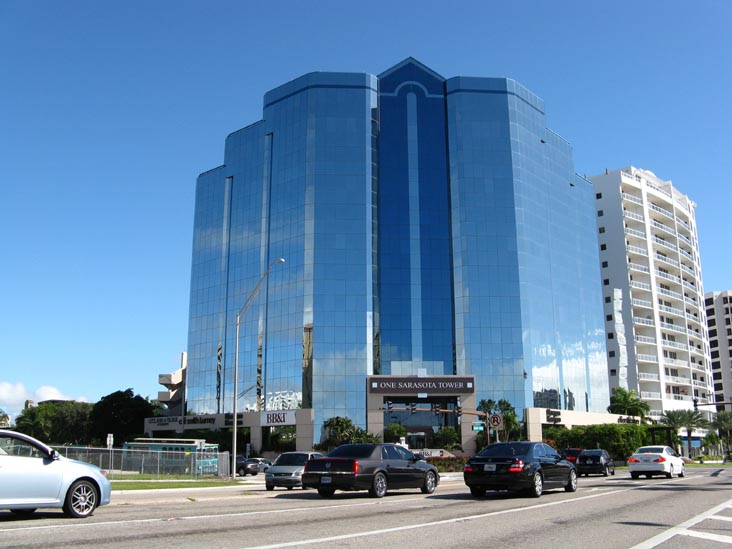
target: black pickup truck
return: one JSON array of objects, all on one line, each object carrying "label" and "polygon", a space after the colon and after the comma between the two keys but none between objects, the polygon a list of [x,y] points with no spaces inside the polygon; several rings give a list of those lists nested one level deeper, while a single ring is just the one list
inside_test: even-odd
[{"label": "black pickup truck", "polygon": [[316,488],[321,496],[330,497],[338,490],[348,491],[367,490],[371,496],[381,498],[386,494],[388,489],[411,488],[420,488],[422,493],[429,494],[434,492],[439,482],[439,474],[436,468],[421,459],[402,446],[387,443],[379,444],[362,443],[341,445],[330,452],[327,457],[307,460],[302,478],[303,488]]}]

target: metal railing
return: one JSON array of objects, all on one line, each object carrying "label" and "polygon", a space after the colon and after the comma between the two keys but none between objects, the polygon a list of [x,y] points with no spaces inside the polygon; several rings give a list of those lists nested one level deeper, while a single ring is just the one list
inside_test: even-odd
[{"label": "metal railing", "polygon": [[109,478],[132,477],[159,478],[172,476],[197,478],[207,476],[212,477],[216,476],[225,477],[230,476],[230,452],[215,453],[201,452],[178,452],[112,448],[114,449],[84,447],[62,446],[52,447],[65,457],[95,465],[107,471]]}]

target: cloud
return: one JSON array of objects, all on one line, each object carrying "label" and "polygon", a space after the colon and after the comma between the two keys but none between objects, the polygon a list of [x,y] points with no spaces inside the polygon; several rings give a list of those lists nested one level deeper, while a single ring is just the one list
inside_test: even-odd
[{"label": "cloud", "polygon": [[23,409],[26,401],[31,400],[36,403],[48,400],[74,400],[82,402],[88,402],[88,398],[83,396],[79,397],[70,397],[66,395],[56,387],[45,385],[31,391],[21,382],[13,383],[4,381],[0,381],[0,408],[9,415],[14,420]]}]

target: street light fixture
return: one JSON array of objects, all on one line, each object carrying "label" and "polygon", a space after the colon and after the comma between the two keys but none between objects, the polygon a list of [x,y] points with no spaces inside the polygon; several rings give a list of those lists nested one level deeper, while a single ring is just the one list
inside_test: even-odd
[{"label": "street light fixture", "polygon": [[232,439],[231,474],[232,479],[236,479],[237,432],[237,411],[238,389],[239,353],[239,339],[240,319],[244,316],[271,270],[275,265],[285,263],[285,258],[279,258],[271,263],[250,294],[246,302],[236,316],[235,355],[234,377],[233,398],[233,416]]}]

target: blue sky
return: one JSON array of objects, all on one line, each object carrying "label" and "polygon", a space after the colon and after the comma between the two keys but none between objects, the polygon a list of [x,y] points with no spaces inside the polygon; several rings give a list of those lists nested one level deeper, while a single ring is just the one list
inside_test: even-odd
[{"label": "blue sky", "polygon": [[196,175],[222,163],[225,135],[260,119],[263,94],[272,88],[312,70],[379,73],[411,55],[446,77],[462,75],[512,77],[545,100],[548,126],[573,144],[576,172],[590,175],[630,165],[653,171],[696,201],[705,291],[731,288],[729,251],[730,171],[732,116],[729,101],[732,78],[732,3],[727,0],[566,1],[371,1],[245,1],[127,0],[123,2],[0,0],[0,408],[15,416],[26,399],[71,398],[91,401],[127,387],[142,395],[157,398],[157,374],[174,371],[186,346],[194,191]]}]

